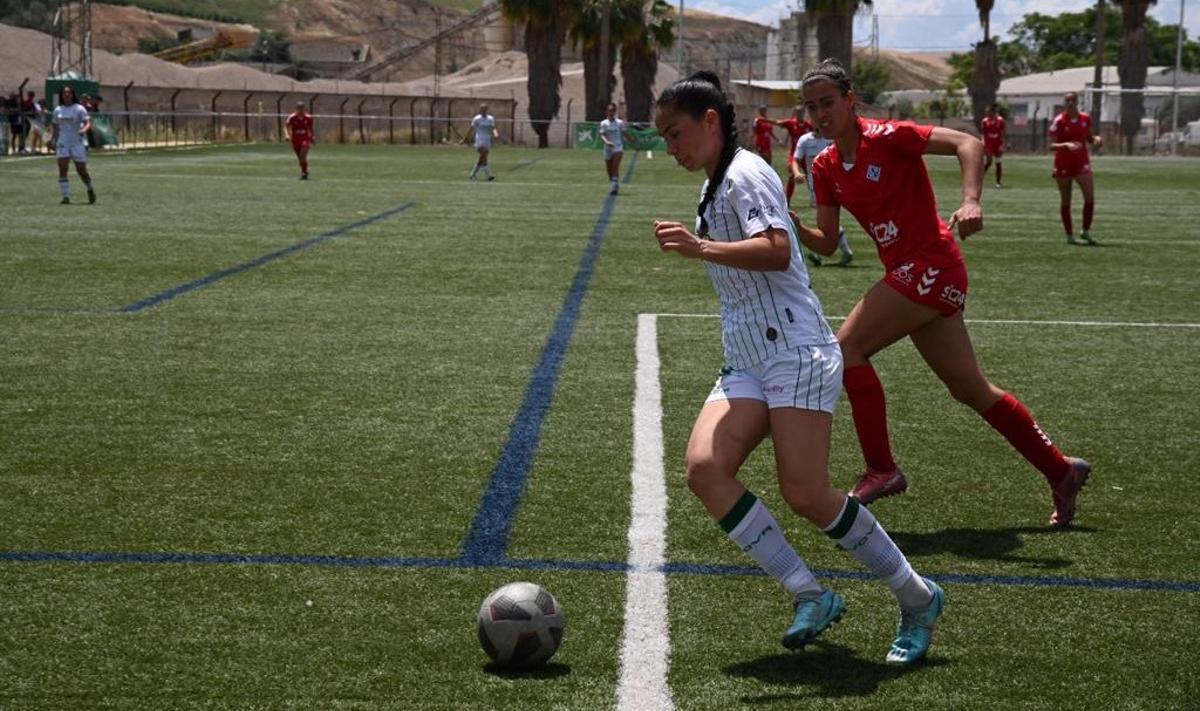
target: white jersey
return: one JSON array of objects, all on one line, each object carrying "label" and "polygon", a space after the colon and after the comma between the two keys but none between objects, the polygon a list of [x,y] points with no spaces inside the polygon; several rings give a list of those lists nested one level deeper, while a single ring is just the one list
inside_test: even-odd
[{"label": "white jersey", "polygon": [[606,118],[600,122],[599,127],[600,134],[606,139],[611,146],[613,151],[623,152],[623,137],[627,123],[618,118],[610,119]]},{"label": "white jersey", "polygon": [[811,280],[799,249],[799,242],[787,208],[783,186],[776,172],[756,154],[739,148],[705,214],[709,230],[707,239],[725,242],[740,241],[774,228],[786,231],[790,244],[789,267],[783,271],[751,271],[705,262],[721,304],[722,336],[726,366],[736,369],[746,369],[783,351],[800,347],[836,343],[836,337],[826,321],[818,298],[811,288]]},{"label": "white jersey", "polygon": [[793,157],[804,166],[807,179],[807,184],[811,202],[815,202],[814,184],[812,169],[813,162],[821,152],[834,143],[832,139],[823,138],[813,130],[798,138]]},{"label": "white jersey", "polygon": [[59,105],[54,109],[52,121],[58,128],[58,145],[67,148],[78,145],[86,145],[86,137],[79,133],[88,120],[88,114],[81,104],[75,103],[70,105]]},{"label": "white jersey", "polygon": [[493,138],[493,133],[496,123],[494,116],[487,114],[478,114],[472,118],[471,124],[474,131],[474,141],[476,147],[491,146]]}]

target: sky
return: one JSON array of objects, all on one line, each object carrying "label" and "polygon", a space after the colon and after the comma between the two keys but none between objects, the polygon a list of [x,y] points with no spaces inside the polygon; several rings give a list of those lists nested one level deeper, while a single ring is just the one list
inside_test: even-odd
[{"label": "sky", "polygon": [[[912,51],[966,51],[983,36],[974,0],[873,0],[874,12],[879,18],[880,47]],[[698,9],[778,27],[778,20],[803,5],[795,0],[684,0],[685,10]],[[1007,29],[1022,19],[1025,14],[1035,12],[1052,15],[1064,12],[1077,12],[1095,4],[1086,0],[996,0],[991,16],[992,34],[1007,38]],[[1150,15],[1163,24],[1178,24],[1180,1],[1186,2],[1184,24],[1189,39],[1200,37],[1200,0],[1161,0],[1150,8]],[[855,43],[863,43],[871,34],[871,20],[868,14],[856,19]],[[667,0],[678,8],[678,0]]]}]

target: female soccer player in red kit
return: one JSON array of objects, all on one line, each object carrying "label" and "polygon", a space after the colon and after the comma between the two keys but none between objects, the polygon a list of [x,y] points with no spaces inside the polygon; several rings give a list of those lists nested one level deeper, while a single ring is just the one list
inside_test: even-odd
[{"label": "female soccer player in red kit", "polygon": [[999,114],[997,105],[993,103],[988,108],[986,114],[981,121],[981,132],[983,137],[985,160],[984,173],[991,167],[994,158],[996,166],[996,178],[995,187],[998,189],[1002,188],[1002,155],[1006,140],[1006,123],[1004,118]]},{"label": "female soccer player in red kit", "polygon": [[794,192],[795,182],[795,176],[792,167],[796,161],[794,155],[798,139],[812,130],[812,125],[804,119],[804,108],[802,104],[797,104],[793,110],[793,114],[790,118],[771,122],[775,125],[783,128],[789,133],[787,176],[785,191],[786,198],[789,205]]},{"label": "female soccer player in red kit", "polygon": [[1049,147],[1054,151],[1054,165],[1053,176],[1057,182],[1060,194],[1060,214],[1068,244],[1077,244],[1073,232],[1071,208],[1072,181],[1077,182],[1081,188],[1084,198],[1082,231],[1079,237],[1090,246],[1098,243],[1089,235],[1094,211],[1094,185],[1087,145],[1101,146],[1101,137],[1092,135],[1092,123],[1089,114],[1078,111],[1078,97],[1073,91],[1064,96],[1065,109],[1054,118],[1049,131],[1052,142]]},{"label": "female soccer player in red kit", "polygon": [[303,102],[297,102],[295,112],[288,116],[286,123],[286,134],[298,159],[301,171],[300,180],[308,180],[308,167],[307,156],[313,142],[313,117],[307,113]]},{"label": "female soccer player in red kit", "polygon": [[772,156],[772,143],[776,140],[773,131],[775,123],[766,117],[767,106],[760,106],[753,123],[753,130],[756,150],[766,163],[771,164]]},{"label": "female soccer player in red kit", "polygon": [[[955,399],[973,408],[1050,482],[1054,509],[1049,524],[1058,527],[1067,526],[1075,515],[1077,497],[1091,470],[1083,459],[1065,457],[1045,435],[1019,400],[990,383],[980,369],[963,317],[968,282],[965,264],[951,229],[957,224],[962,239],[982,229],[982,144],[975,138],[954,130],[899,121],[866,120],[854,113],[855,95],[845,69],[835,60],[824,60],[803,77],[804,100],[820,134],[836,142],[814,161],[818,229],[807,228],[794,216],[803,245],[827,256],[836,249],[840,207],[853,214],[875,242],[886,273],[853,308],[837,334],[845,359],[844,385],[867,468],[850,493],[864,505],[884,496],[902,493],[908,484],[893,458],[889,443],[884,390],[868,358],[906,335]],[[962,202],[947,225],[939,217],[923,154],[957,155],[962,169]]]}]

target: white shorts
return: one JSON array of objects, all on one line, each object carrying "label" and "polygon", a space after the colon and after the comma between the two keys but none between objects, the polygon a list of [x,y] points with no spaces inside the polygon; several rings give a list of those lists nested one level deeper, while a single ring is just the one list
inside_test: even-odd
[{"label": "white shorts", "polygon": [[60,140],[56,145],[56,156],[59,158],[69,158],[75,162],[86,162],[88,153],[86,143],[65,144]]},{"label": "white shorts", "polygon": [[837,343],[823,345],[805,346],[781,352],[770,359],[744,370],[723,368],[706,402],[744,398],[765,402],[769,409],[785,407],[833,413],[842,389],[843,367],[842,353]]},{"label": "white shorts", "polygon": [[603,148],[604,154],[604,158],[606,161],[614,155],[623,154],[623,147],[615,147],[606,143]]},{"label": "white shorts", "polygon": [[482,150],[489,150],[493,147],[491,141],[475,141],[475,147],[477,151]]}]

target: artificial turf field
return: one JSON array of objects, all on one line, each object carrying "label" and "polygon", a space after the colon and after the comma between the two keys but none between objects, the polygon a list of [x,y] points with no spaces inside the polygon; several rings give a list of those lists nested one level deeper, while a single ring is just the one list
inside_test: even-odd
[{"label": "artificial turf field", "polygon": [[[621,195],[610,200],[598,153],[499,147],[492,156],[497,182],[466,182],[474,153],[464,148],[317,146],[310,182],[299,182],[286,146],[222,147],[95,157],[90,163],[100,200],[90,207],[73,176],[74,205],[60,206],[49,158],[0,163],[0,556],[0,708],[613,708],[621,683],[639,314],[716,314],[717,302],[702,266],[657,251],[652,219],[692,219],[700,181],[665,156],[626,155]],[[972,281],[966,316],[988,377],[1021,397],[1059,447],[1094,464],[1074,528],[1052,533],[1045,481],[975,414],[954,402],[906,341],[874,358],[888,393],[893,443],[911,490],[871,507],[919,571],[943,583],[949,601],[927,662],[906,670],[882,664],[897,621],[891,595],[814,528],[786,511],[775,488],[769,444],[754,454],[741,479],[768,502],[805,559],[850,605],[845,619],[802,654],[787,653],[777,640],[791,618],[786,596],[726,539],[685,488],[681,463],[690,425],[722,361],[717,319],[656,316],[667,507],[665,567],[670,650],[667,690],[676,708],[1195,708],[1200,690],[1195,661],[1200,629],[1200,436],[1200,164],[1190,160],[1097,158],[1096,249],[1064,244],[1047,157],[1007,157],[1004,191],[984,190],[985,231],[963,243]],[[519,578],[539,582],[555,593],[569,618],[563,647],[545,670],[516,676],[491,669],[475,638],[474,613],[490,589]],[[845,218],[857,257],[852,267],[812,269],[813,284],[831,318],[842,316],[882,273],[867,236]],[[862,465],[845,399],[835,417],[832,480],[848,488]],[[944,217],[958,204],[957,163],[929,158]]]}]

